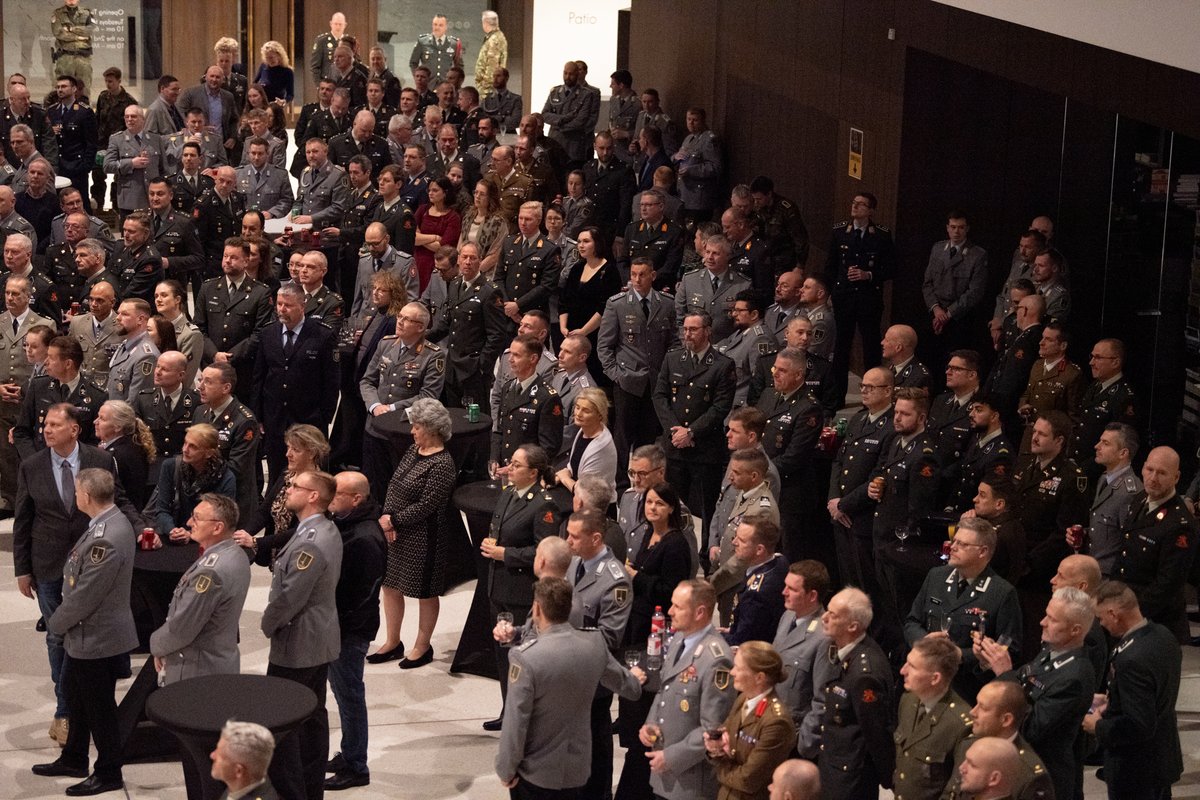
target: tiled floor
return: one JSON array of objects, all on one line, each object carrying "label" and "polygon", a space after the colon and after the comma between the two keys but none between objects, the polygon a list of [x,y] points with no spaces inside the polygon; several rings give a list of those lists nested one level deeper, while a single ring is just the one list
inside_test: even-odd
[{"label": "tiled floor", "polygon": [[[444,599],[439,627],[434,639],[437,655],[433,665],[402,673],[392,664],[365,667],[370,711],[370,750],[371,786],[347,791],[347,797],[374,798],[499,800],[507,796],[491,770],[498,736],[481,731],[480,723],[495,716],[500,706],[497,684],[479,677],[448,674],[449,667],[473,590],[473,582],[458,588]],[[0,523],[0,646],[4,667],[0,675],[0,798],[58,798],[71,780],[34,777],[28,770],[33,764],[53,759],[58,751],[45,736],[53,705],[42,635],[35,633],[36,605],[18,594],[12,574],[11,522]],[[1175,792],[1175,797],[1200,797],[1200,649],[1185,648],[1184,677],[1179,704],[1187,774]],[[256,567],[242,622],[243,671],[264,673],[268,648],[258,626],[269,588],[269,572]],[[129,797],[181,800],[185,797],[179,763],[134,764],[124,769]],[[1104,798],[1104,789],[1088,769],[1087,797]],[[406,623],[406,639],[414,636],[416,608],[412,608]],[[337,747],[337,716],[330,696],[333,748]],[[118,696],[127,689],[128,680],[118,687]]]}]

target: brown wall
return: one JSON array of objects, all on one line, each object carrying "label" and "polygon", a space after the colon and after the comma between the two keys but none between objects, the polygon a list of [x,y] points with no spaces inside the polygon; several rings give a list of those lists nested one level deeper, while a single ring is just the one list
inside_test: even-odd
[{"label": "brown wall", "polygon": [[[240,37],[239,0],[206,0],[202,3],[184,0],[164,0],[162,19],[162,46],[164,74],[176,75],[185,87],[199,82],[207,67],[213,63],[213,44],[223,36]],[[147,80],[139,97],[146,106],[156,97],[157,88]]]}]

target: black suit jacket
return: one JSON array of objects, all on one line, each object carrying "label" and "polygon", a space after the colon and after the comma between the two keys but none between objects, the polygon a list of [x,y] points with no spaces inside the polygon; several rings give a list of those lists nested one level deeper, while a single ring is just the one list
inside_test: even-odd
[{"label": "black suit jacket", "polygon": [[[88,526],[90,518],[76,508],[65,509],[59,491],[59,477],[55,472],[51,456],[51,450],[47,448],[22,461],[18,469],[18,483],[16,505],[14,513],[13,554],[16,576],[33,575],[36,580],[54,580],[60,577],[70,548]],[[113,454],[82,442],[79,446],[79,469],[96,468],[106,469],[116,474],[117,467]],[[142,519],[129,502],[118,479],[116,486],[116,504],[128,518],[136,530],[142,527]]]},{"label": "black suit jacket", "polygon": [[289,354],[285,354],[283,346],[283,325],[277,321],[266,326],[261,334],[254,367],[254,384],[251,407],[258,419],[281,434],[286,427],[295,423],[307,423],[326,431],[336,408],[340,374],[336,354],[336,338],[332,329],[317,320],[306,318]]},{"label": "black suit jacket", "polygon": [[126,488],[130,503],[137,509],[144,509],[148,496],[148,475],[149,467],[146,455],[128,435],[122,437],[106,445],[102,449],[112,454],[116,462],[118,475],[121,485]]},{"label": "black suit jacket", "polygon": [[173,192],[172,205],[178,211],[188,215],[192,214],[197,203],[206,190],[212,191],[215,182],[211,177],[202,174],[197,177],[196,186],[194,190],[181,171],[169,178]]},{"label": "black suit jacket", "polygon": [[488,564],[488,596],[495,604],[528,608],[532,604],[533,564],[536,548],[542,539],[557,535],[560,521],[558,509],[552,495],[535,485],[517,497],[511,486],[504,490],[492,518],[489,535],[496,539],[498,545],[505,548],[503,561],[490,560]]},{"label": "black suit jacket", "polygon": [[1187,641],[1188,629],[1186,610],[1185,587],[1197,546],[1197,522],[1178,493],[1152,513],[1146,511],[1144,491],[1135,496],[1131,503],[1134,510],[1124,530],[1124,540],[1113,568],[1113,577],[1129,584],[1137,596],[1144,615],[1172,630],[1181,641]]}]

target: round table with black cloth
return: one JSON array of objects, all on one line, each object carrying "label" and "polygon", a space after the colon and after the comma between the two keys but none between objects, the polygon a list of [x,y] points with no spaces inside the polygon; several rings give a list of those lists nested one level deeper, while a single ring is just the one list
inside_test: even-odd
[{"label": "round table with black cloth", "polygon": [[[491,417],[481,411],[478,422],[468,422],[466,409],[449,407],[452,435],[445,443],[446,450],[450,453],[460,473],[476,464],[471,453],[478,451],[487,452],[490,444]],[[384,414],[374,420],[376,429],[386,435],[392,448],[394,463],[398,463],[413,442],[411,424],[404,413]]]},{"label": "round table with black cloth", "polygon": [[229,719],[259,723],[274,733],[277,743],[316,710],[317,699],[310,689],[293,681],[272,676],[240,674],[203,676],[184,680],[156,691],[147,702],[147,713],[150,719],[170,732],[180,741],[186,764],[185,777],[192,777],[187,786],[188,800],[217,800],[225,790],[225,786],[211,777],[209,756],[217,744],[222,728]]},{"label": "round table with black cloth", "polygon": [[[466,516],[472,557],[462,563],[474,565],[478,581],[450,671],[454,673],[467,673],[497,679],[492,633],[494,621],[491,617],[488,595],[488,568],[490,560],[481,555],[480,546],[489,533],[491,519],[501,496],[500,485],[486,480],[460,486],[452,496],[452,505]],[[573,497],[564,487],[556,486],[549,490],[563,516],[569,515],[573,508]],[[453,553],[448,553],[448,569],[453,565],[458,546]],[[450,515],[457,519],[460,515]],[[454,537],[460,540],[467,537]]]}]

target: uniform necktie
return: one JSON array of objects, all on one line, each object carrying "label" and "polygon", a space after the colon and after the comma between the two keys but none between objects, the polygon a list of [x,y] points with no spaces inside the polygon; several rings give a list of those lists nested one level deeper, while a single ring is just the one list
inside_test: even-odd
[{"label": "uniform necktie", "polygon": [[794,618],[789,625],[787,633],[791,633],[797,628],[798,624],[798,619]]},{"label": "uniform necktie", "polygon": [[162,219],[157,213],[153,217],[153,224],[154,232],[156,236],[160,231]]},{"label": "uniform necktie", "polygon": [[957,597],[961,597],[968,587],[970,582],[964,578],[963,578],[958,581],[957,586]]},{"label": "uniform necktie", "polygon": [[641,299],[641,304],[642,312],[645,318],[648,319],[650,312],[650,307],[649,300],[646,298]]},{"label": "uniform necktie", "polygon": [[720,278],[714,275],[711,279],[712,286],[712,290],[715,294],[718,290]]},{"label": "uniform necktie", "polygon": [[140,147],[142,143],[142,141],[140,138],[140,134],[135,134],[134,139],[136,144]]},{"label": "uniform necktie", "polygon": [[957,247],[951,246],[949,250],[949,257],[952,259],[957,255],[958,251]]},{"label": "uniform necktie", "polygon": [[681,659],[682,656],[685,649],[685,643],[681,641],[680,645],[677,649],[672,664],[677,665]]},{"label": "uniform necktie", "polygon": [[924,719],[927,713],[927,710],[924,704],[919,702],[916,712],[915,721],[915,725],[920,725]]},{"label": "uniform necktie", "polygon": [[195,193],[197,189],[197,185],[195,176],[187,176],[187,182],[192,193]]},{"label": "uniform necktie", "polygon": [[75,505],[74,476],[69,461],[63,460],[60,467],[60,493],[65,509],[69,512],[73,512]]},{"label": "uniform necktie", "polygon": [[290,356],[292,352],[294,341],[293,342],[294,332],[291,328],[285,330],[284,352],[285,356]]},{"label": "uniform necktie", "polygon": [[853,238],[856,243],[861,243],[863,236],[863,232],[861,228],[855,228],[853,232]]},{"label": "uniform necktie", "polygon": [[376,256],[374,259],[374,271],[379,272],[382,267],[382,260]]},{"label": "uniform necktie", "polygon": [[787,318],[786,312],[782,310],[777,312],[776,328],[782,328]]},{"label": "uniform necktie", "polygon": [[163,393],[162,397],[162,401],[164,406],[169,414],[173,411],[173,406],[170,395]]},{"label": "uniform necktie", "polygon": [[12,328],[14,336],[16,336],[19,328],[19,322],[15,317],[12,321]]},{"label": "uniform necktie", "polygon": [[585,568],[584,564],[581,560],[577,567],[575,571],[575,583],[577,586],[582,579],[585,573]]}]

